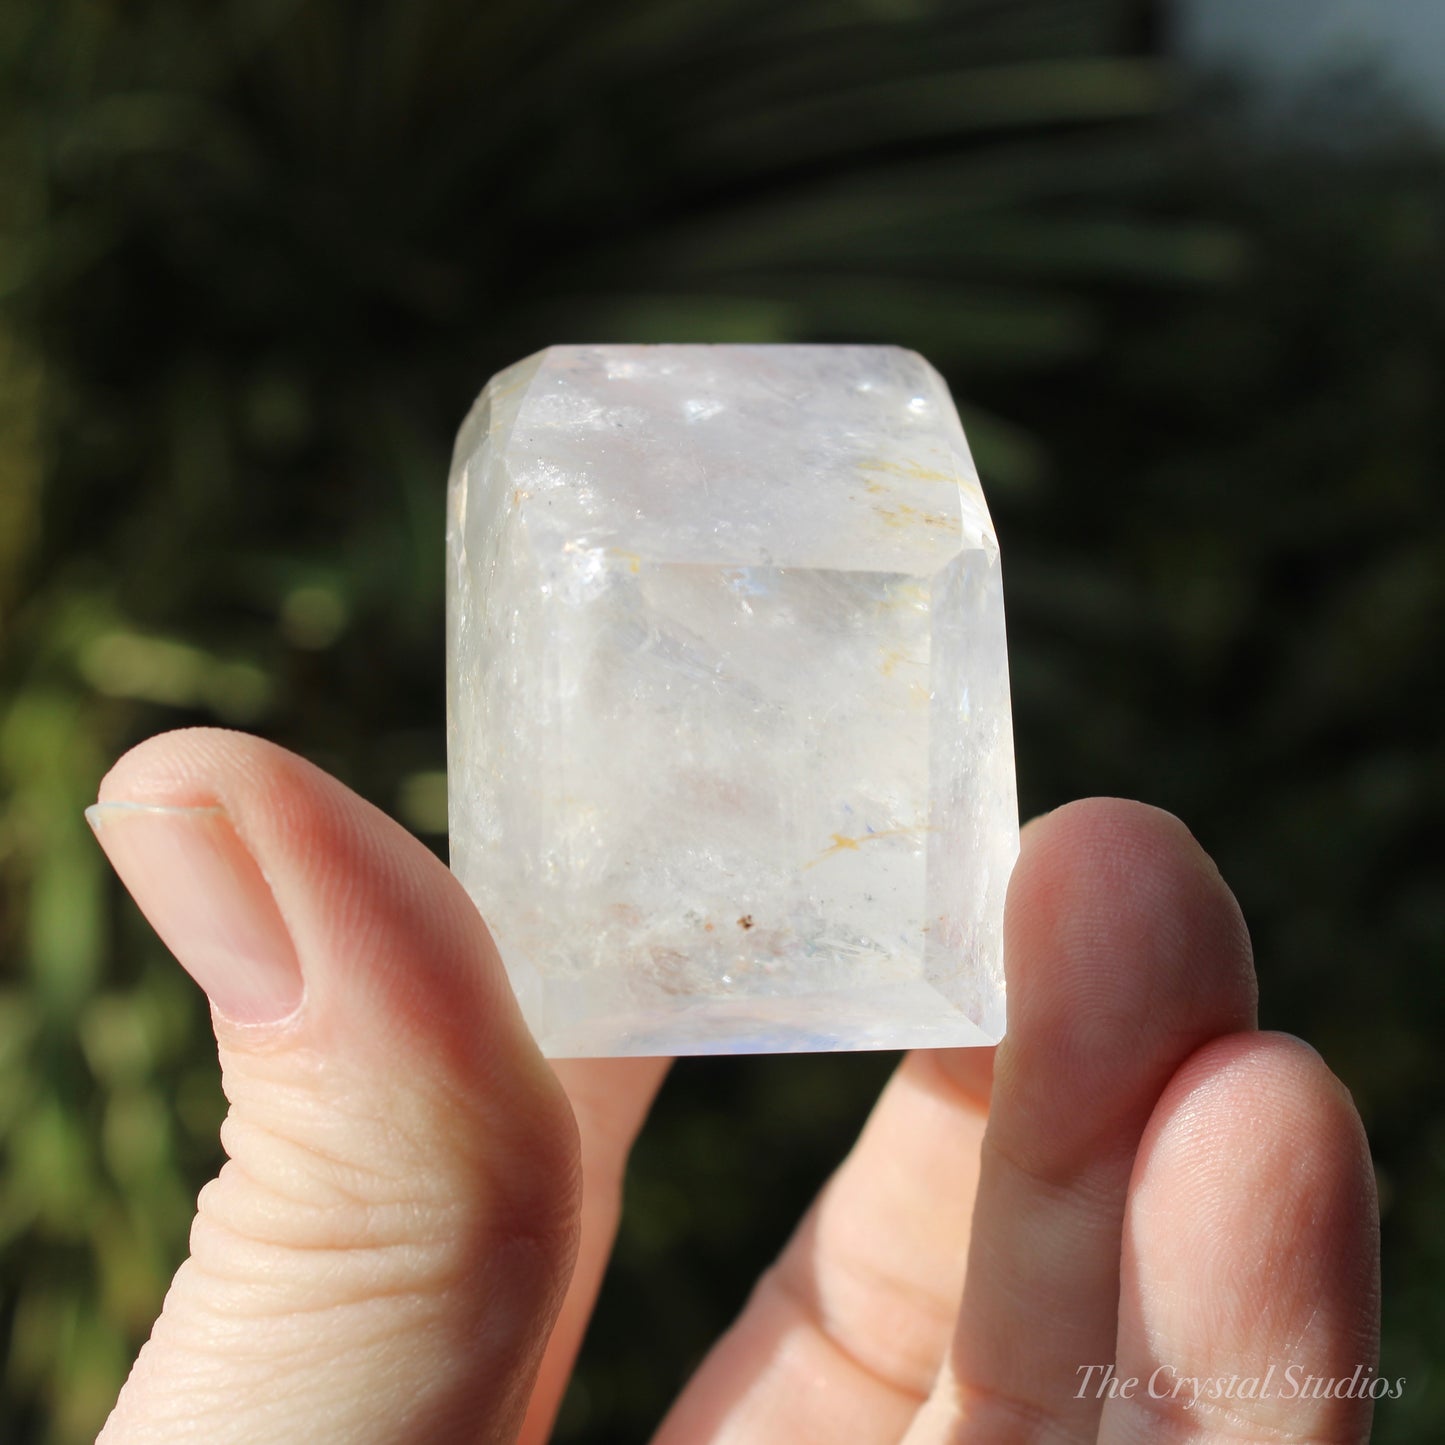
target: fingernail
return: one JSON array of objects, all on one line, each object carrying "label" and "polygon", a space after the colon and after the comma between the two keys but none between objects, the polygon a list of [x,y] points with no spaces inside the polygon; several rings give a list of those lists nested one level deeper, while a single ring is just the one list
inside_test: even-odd
[{"label": "fingernail", "polygon": [[86,817],[115,870],[145,917],[219,1012],[237,1023],[270,1023],[292,1014],[302,999],[302,977],[296,951],[268,883],[222,806],[182,807],[116,802],[96,804],[86,810]]}]

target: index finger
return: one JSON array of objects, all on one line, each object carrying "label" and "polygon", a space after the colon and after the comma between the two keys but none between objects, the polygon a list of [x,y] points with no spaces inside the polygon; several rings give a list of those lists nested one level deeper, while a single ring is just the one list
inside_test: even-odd
[{"label": "index finger", "polygon": [[1138,803],[1097,798],[1063,807],[1032,825],[1009,887],[1005,925],[1009,1031],[997,1051],[990,1116],[983,1148],[964,1298],[954,1342],[939,1382],[907,1438],[910,1445],[1008,1438],[1093,1438],[1102,1404],[1076,1397],[1079,1364],[1113,1358],[1118,1314],[1120,1249],[1128,1185],[1139,1141],[1161,1092],[1184,1059],[1210,1039],[1254,1027],[1256,991],[1249,940],[1237,905],[1209,858],[1177,818]]}]

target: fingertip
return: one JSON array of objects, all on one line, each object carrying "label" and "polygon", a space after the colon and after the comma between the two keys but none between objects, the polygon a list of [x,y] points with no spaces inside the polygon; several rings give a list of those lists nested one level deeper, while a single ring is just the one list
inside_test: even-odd
[{"label": "fingertip", "polygon": [[1021,890],[1050,883],[1053,871],[1077,861],[1124,855],[1200,870],[1217,878],[1219,872],[1185,823],[1168,810],[1135,800],[1103,796],[1071,801],[1032,819],[1021,829],[1021,856],[1012,876]]},{"label": "fingertip", "polygon": [[1154,994],[1163,1002],[1194,997],[1201,982],[1226,1001],[1224,1028],[1234,1029],[1252,1021],[1257,999],[1250,940],[1241,909],[1213,862],[1180,819],[1162,809],[1124,799],[1096,798],[1069,803],[1032,822],[1010,882],[1005,911],[1006,964],[1010,995],[1010,1033],[1026,1014],[1076,990],[1083,1005],[1091,998],[1122,1003],[1131,995]]},{"label": "fingertip", "polygon": [[195,806],[215,803],[214,774],[218,767],[230,772],[249,770],[265,757],[295,758],[292,754],[258,737],[228,729],[197,726],[166,731],[140,741],[114,762],[101,779],[98,789],[98,803],[136,802],[148,805]]},{"label": "fingertip", "polygon": [[[490,933],[461,884],[432,852],[392,819],[305,759],[259,737],[218,728],[187,728],[148,738],[121,757],[99,785],[102,809],[128,804],[151,811],[220,808],[267,882],[300,960],[306,989],[305,1038],[324,1053],[375,1058],[471,1082],[473,1089],[515,1102],[520,1137],[534,1108],[550,1109],[552,1126],[569,1114],[561,1091],[528,1034]],[[251,1045],[251,1036],[227,1041]]]},{"label": "fingertip", "polygon": [[[1187,1100],[1189,1114],[1201,1129],[1245,1132],[1247,1122],[1266,1119],[1274,1132],[1289,1134],[1298,1129],[1302,1145],[1309,1145],[1312,1132],[1342,1148],[1366,1150],[1363,1126],[1349,1090],[1312,1045],[1296,1035],[1277,1031],[1241,1031],[1209,1041],[1184,1061],[1161,1096],[1159,1111],[1178,1114]],[[1323,1127],[1311,1131],[1312,1123]]]},{"label": "fingertip", "polygon": [[1201,1047],[1183,1063],[1163,1092],[1142,1141],[1136,1173],[1141,1185],[1161,1178],[1189,1182],[1213,1208],[1231,1203],[1238,1212],[1273,1211],[1283,1240],[1298,1228],[1316,1229],[1337,1240],[1372,1238],[1378,1221],[1376,1189],[1367,1135],[1349,1090],[1310,1044],[1287,1033],[1249,1031],[1221,1037]]},{"label": "fingertip", "polygon": [[1058,900],[1082,891],[1098,892],[1098,883],[1108,881],[1110,895],[1123,880],[1120,864],[1133,860],[1195,866],[1190,852],[1198,845],[1175,816],[1146,804],[1111,798],[1091,798],[1068,803],[1033,819],[1021,830],[1020,854],[1010,879],[1006,908],[1006,922],[1018,926],[1056,913]]},{"label": "fingertip", "polygon": [[[1378,1343],[1378,1206],[1368,1140],[1349,1092],[1314,1049],[1292,1035],[1250,1032],[1214,1039],[1185,1061],[1163,1092],[1140,1146],[1131,1192],[1124,1256],[1121,1331],[1148,1342],[1151,1357],[1195,1363],[1210,1376],[1238,1369],[1259,1375],[1269,1362],[1288,1362],[1324,1378],[1345,1378],[1359,1365],[1373,1366]],[[1320,1439],[1351,1428],[1350,1403],[1318,1404]],[[1261,1417],[1271,1419],[1272,1404],[1260,1402]]]}]

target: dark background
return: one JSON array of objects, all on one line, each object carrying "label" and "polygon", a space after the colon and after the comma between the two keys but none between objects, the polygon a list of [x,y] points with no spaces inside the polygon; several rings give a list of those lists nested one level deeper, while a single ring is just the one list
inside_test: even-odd
[{"label": "dark background", "polygon": [[[114,884],[80,817],[109,761],[149,733],[199,721],[254,729],[314,759],[445,849],[441,518],[450,436],[490,372],[558,340],[877,340],[918,347],[946,374],[960,403],[1004,545],[1021,803],[1026,815],[1089,792],[1135,795],[1183,815],[1237,889],[1256,942],[1265,1021],[1314,1041],[1354,1091],[1376,1149],[1385,1229],[1385,1375],[1407,1377],[1405,1398],[1377,1410],[1377,1440],[1435,1442],[1445,1430],[1445,1132],[1438,1051],[1445,1014],[1440,660],[1445,628],[1445,158],[1358,84],[1320,97],[1303,146],[1262,137],[1170,74],[1152,6],[1120,0],[467,0],[251,0],[247,3],[4,0],[0,19],[0,1437],[59,1445],[91,1439],[182,1255],[196,1187],[217,1167],[221,1099],[202,1001]],[[846,1055],[682,1063],[637,1154],[618,1255],[557,1434],[562,1442],[642,1439],[856,1129],[892,1058]]]}]

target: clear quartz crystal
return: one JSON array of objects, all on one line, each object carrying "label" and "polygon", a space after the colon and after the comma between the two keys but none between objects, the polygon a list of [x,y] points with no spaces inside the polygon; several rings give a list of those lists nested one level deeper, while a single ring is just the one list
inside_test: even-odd
[{"label": "clear quartz crystal", "polygon": [[885,346],[557,346],[519,362],[490,381],[457,438],[448,509],[449,808],[452,866],[488,921],[530,1027],[550,1057],[977,1045],[997,1041],[1004,1027],[1001,916],[1018,830],[999,549],[958,417],[942,378],[917,354]]}]

